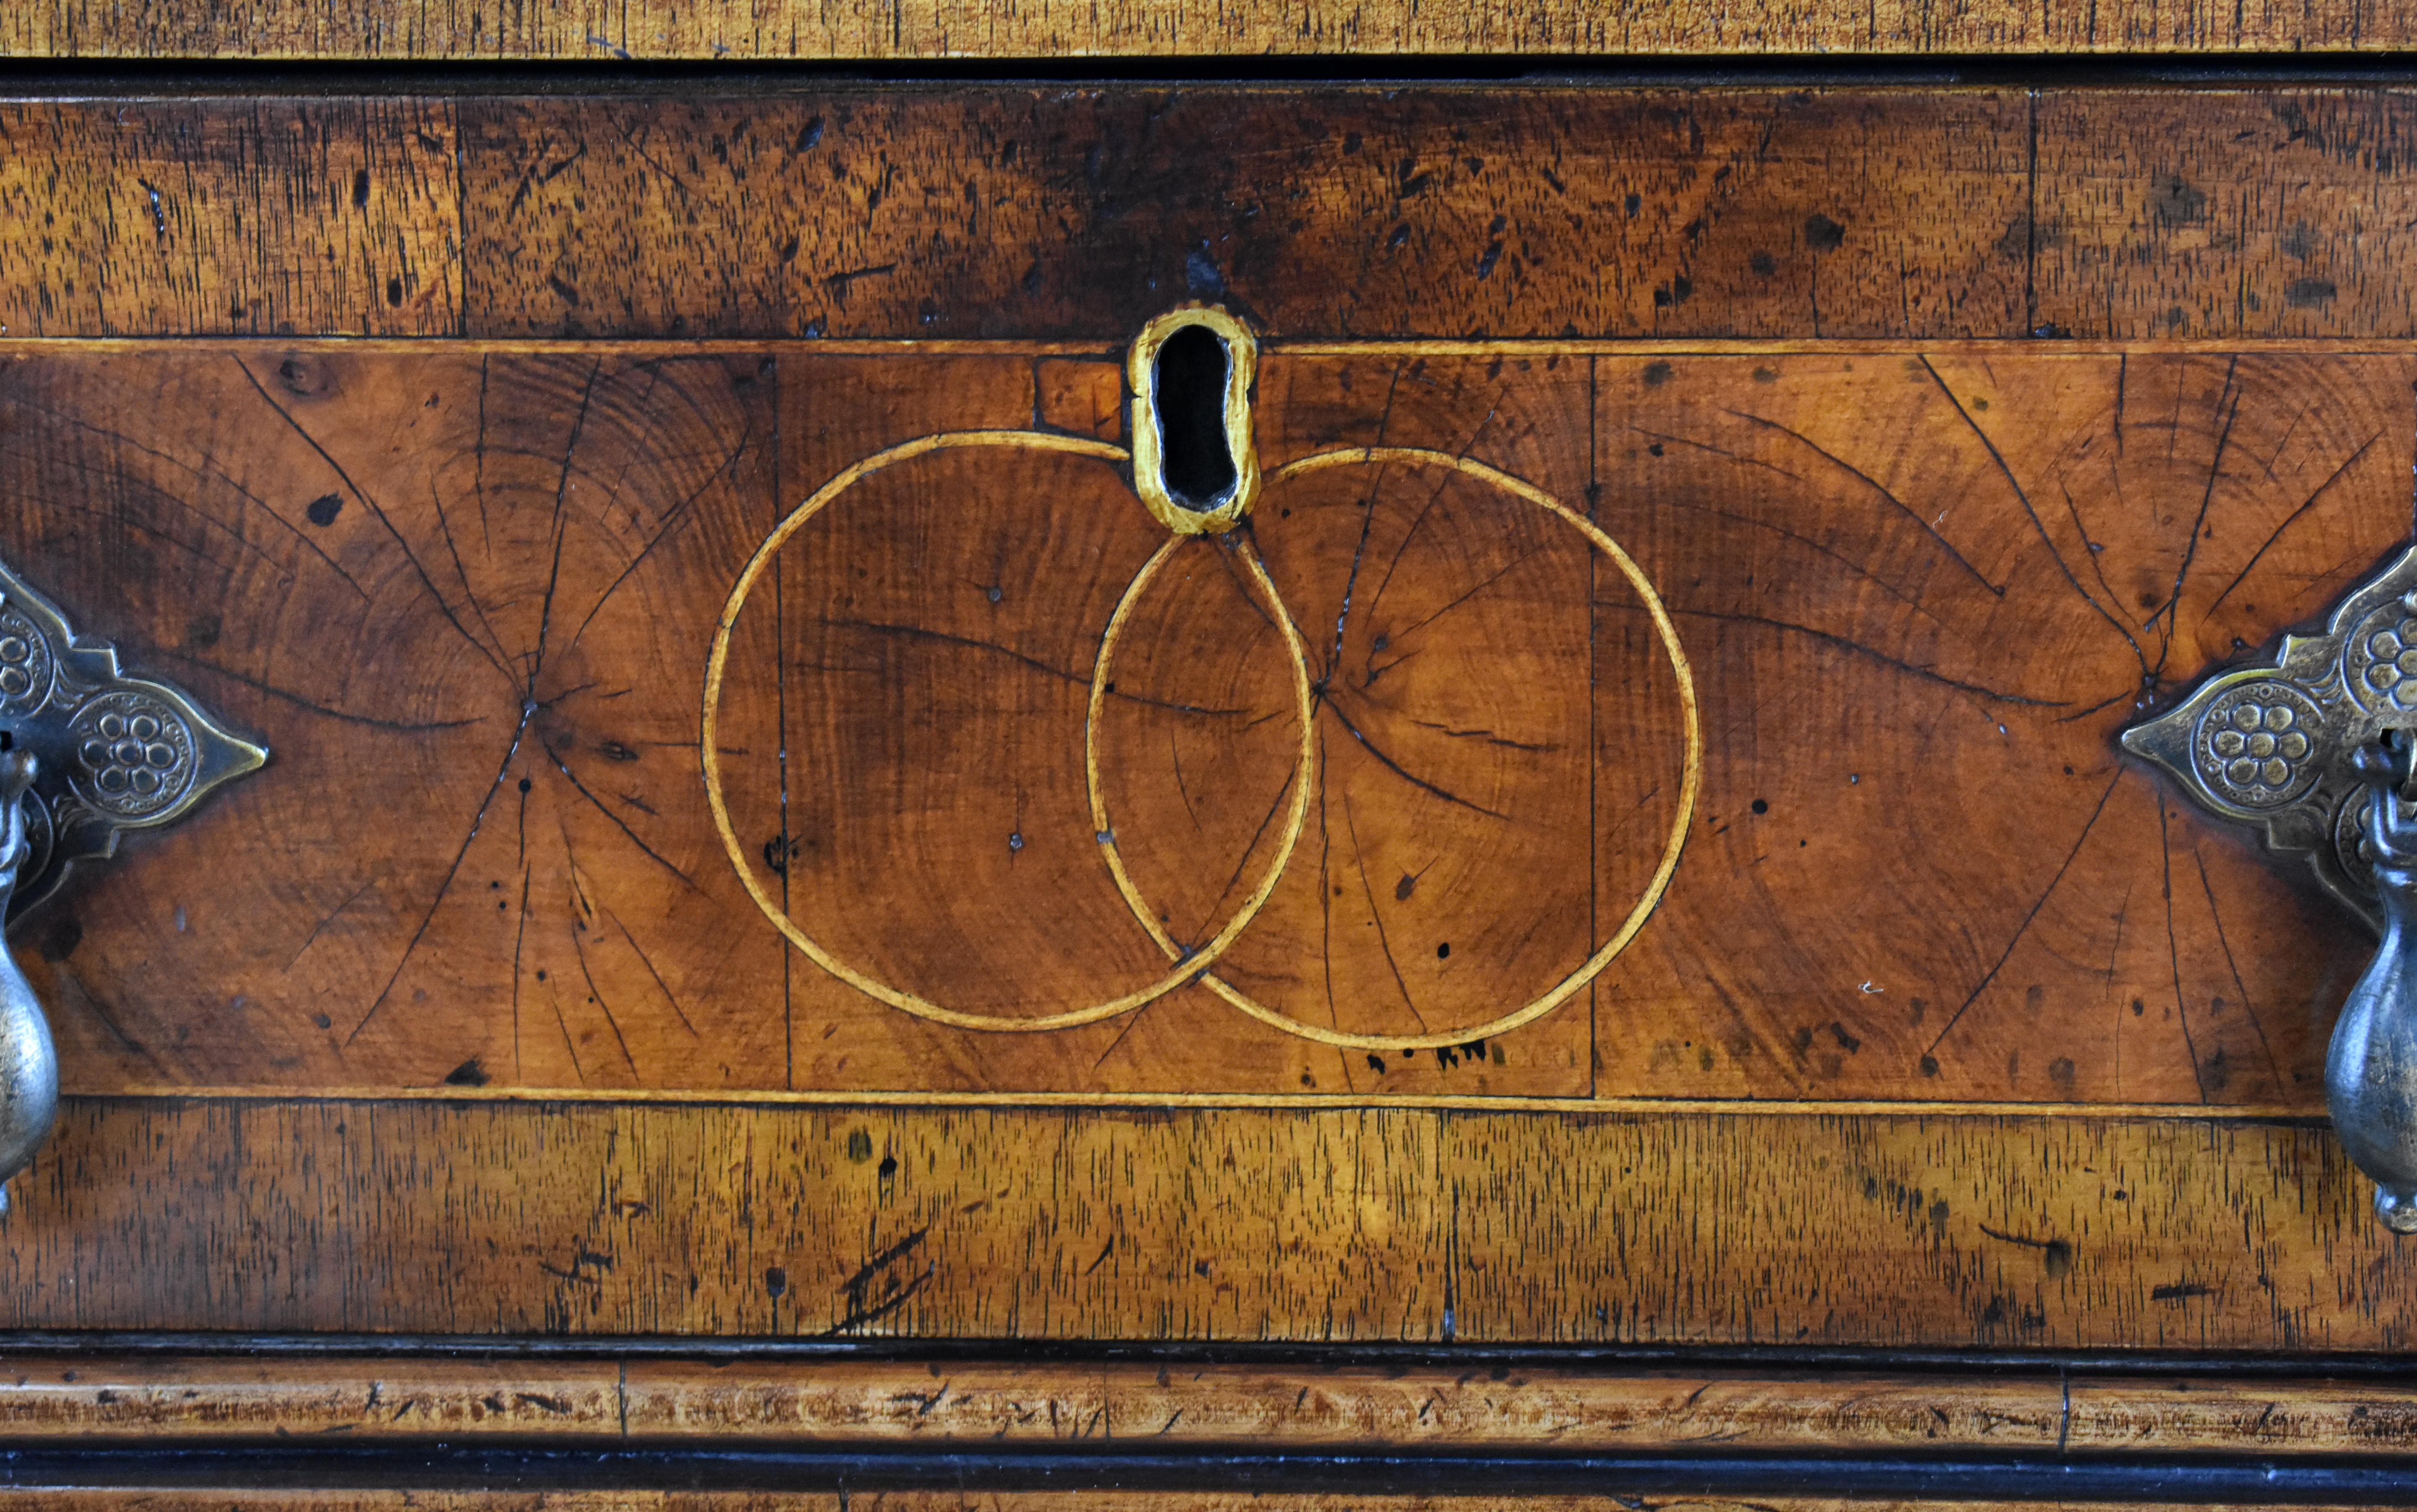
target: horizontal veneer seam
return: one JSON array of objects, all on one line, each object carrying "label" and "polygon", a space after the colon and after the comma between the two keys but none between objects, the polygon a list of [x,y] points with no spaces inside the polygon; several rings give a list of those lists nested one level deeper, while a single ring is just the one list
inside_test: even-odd
[{"label": "horizontal veneer seam", "polygon": [[2323,1126],[2323,1113],[2287,1106],[2133,1103],[1675,1098],[1341,1094],[1226,1094],[755,1089],[723,1092],[671,1089],[512,1087],[283,1088],[269,1086],[151,1086],[136,1083],[100,1093],[63,1092],[64,1099],[79,1102],[268,1102],[283,1104],[572,1103],[604,1105],[846,1108],[1081,1111],[1193,1111],[1220,1110],[1297,1112],[1460,1112],[1810,1117],[2045,1118]]}]

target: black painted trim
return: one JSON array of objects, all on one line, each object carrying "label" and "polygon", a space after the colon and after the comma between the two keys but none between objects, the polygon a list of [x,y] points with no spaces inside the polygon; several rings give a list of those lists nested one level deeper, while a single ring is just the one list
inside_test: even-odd
[{"label": "black painted trim", "polygon": [[0,55],[0,98],[140,99],[218,96],[601,95],[707,94],[729,97],[859,88],[1003,86],[1210,87],[1420,86],[1625,88],[1933,88],[1944,86],[2060,89],[2145,87],[2283,88],[2417,85],[2417,52],[1996,54],[1488,54],[1336,53],[1288,55],[883,60],[813,59],[725,62],[680,59],[516,61],[41,58]]},{"label": "black painted trim", "polygon": [[544,1336],[80,1330],[0,1330],[0,1360],[11,1353],[390,1359],[417,1358],[547,1359],[675,1358],[712,1362],[944,1361],[1011,1365],[1112,1363],[1398,1369],[1494,1368],[1560,1369],[1761,1372],[1823,1371],[1909,1375],[2225,1377],[2417,1383],[2417,1356],[2404,1353],[2342,1353],[1984,1350],[1494,1342],[1054,1340],[1030,1338],[828,1338],[754,1336]]},{"label": "black painted trim", "polygon": [[1743,1497],[1774,1495],[1918,1497],[1969,1501],[2210,1501],[2405,1505],[2417,1499],[2417,1468],[2286,1460],[2144,1463],[2099,1459],[1768,1457],[1497,1457],[1160,1455],[1128,1453],[933,1454],[828,1451],[807,1453],[672,1446],[581,1452],[538,1447],[303,1447],[220,1444],[148,1450],[34,1448],[0,1449],[0,1488],[416,1489],[675,1489],[747,1491],[1016,1490],[1185,1490],[1261,1493],[1433,1494]]}]

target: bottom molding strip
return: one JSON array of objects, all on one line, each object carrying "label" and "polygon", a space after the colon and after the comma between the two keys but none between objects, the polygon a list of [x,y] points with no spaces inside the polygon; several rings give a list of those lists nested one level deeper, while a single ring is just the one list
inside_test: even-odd
[{"label": "bottom molding strip", "polygon": [[1135,1495],[1168,1494],[1168,1511],[1244,1503],[1267,1512],[1347,1504],[1354,1508],[1418,1507],[1437,1499],[1459,1508],[1495,1504],[1635,1507],[1649,1499],[1772,1505],[1769,1498],[2018,1504],[2407,1505],[2417,1493],[2417,1469],[2288,1462],[2138,1463],[1999,1459],[1846,1459],[1828,1457],[1463,1457],[954,1453],[934,1456],[679,1448],[591,1452],[532,1448],[216,1446],[166,1449],[46,1449],[0,1452],[0,1501],[12,1491],[56,1506],[63,1492],[197,1491],[220,1508],[244,1489],[306,1491],[325,1506],[343,1492],[609,1493],[619,1507],[631,1492],[825,1494],[842,1508],[965,1506],[972,1495],[1008,1512],[1135,1507]]},{"label": "bottom molding strip", "polygon": [[2251,1456],[2417,1470],[2417,1380],[2099,1374],[2058,1367],[1965,1372],[1770,1368],[1648,1368],[1517,1364],[1496,1356],[1461,1363],[1194,1363],[1121,1359],[835,1358],[511,1355],[294,1355],[0,1353],[0,1442],[26,1454],[164,1452],[185,1445],[505,1444],[542,1452],[614,1453],[637,1444],[683,1456],[739,1451],[813,1456],[991,1457],[1004,1465],[1102,1464],[1101,1455],[1190,1462],[1202,1456],[1501,1456],[1505,1464],[1662,1456],[1987,1457],[2005,1465],[2102,1464]]}]

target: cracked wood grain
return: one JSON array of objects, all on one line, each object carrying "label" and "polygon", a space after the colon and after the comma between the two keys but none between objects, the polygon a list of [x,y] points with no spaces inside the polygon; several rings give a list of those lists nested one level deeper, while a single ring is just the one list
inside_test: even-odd
[{"label": "cracked wood grain", "polygon": [[[911,1019],[822,974],[755,919],[703,814],[694,763],[701,649],[730,576],[794,493],[918,434],[1022,424],[1111,361],[997,354],[630,353],[579,349],[56,351],[0,367],[0,494],[22,503],[0,551],[54,562],[58,592],[291,755],[210,827],[155,839],[214,879],[146,863],[81,884],[38,972],[57,997],[72,1082],[83,1087],[1058,1095],[1843,1099],[2315,1110],[2327,1007],[2364,949],[2299,877],[2177,807],[2112,755],[2112,732],[2209,664],[2314,612],[2406,526],[2410,358],[2392,355],[1835,349],[1748,354],[1268,353],[1258,401],[1269,486],[1249,530],[1192,544],[1137,602],[1099,718],[1101,791],[1133,885],[1173,942],[1209,941],[1268,862],[1286,796],[1307,781],[1317,830],[1216,970],[1271,1012],[1326,1031],[1403,1037],[1484,1024],[1576,970],[1645,885],[1680,786],[1675,692],[1633,594],[1566,525],[1420,453],[1486,463],[1591,508],[1660,588],[1693,661],[1710,734],[1704,794],[1679,873],[1642,933],[1578,1001],[1517,1032],[1414,1051],[1329,1048],[1239,1017],[1195,982],[1122,1021],[1041,1035],[965,1033]],[[1013,1019],[1108,998],[1166,969],[1100,864],[1083,764],[1084,701],[1108,609],[1162,537],[1110,466],[1074,454],[954,450],[866,475],[789,545],[735,625],[723,757],[745,865],[840,960],[937,1002]],[[1281,620],[1245,586],[1247,550],[1315,639],[1311,768],[1300,770]],[[1382,442],[1421,451],[1285,474],[1294,458]],[[100,477],[129,485],[98,531],[82,495]],[[182,551],[196,530],[241,549]]]}]

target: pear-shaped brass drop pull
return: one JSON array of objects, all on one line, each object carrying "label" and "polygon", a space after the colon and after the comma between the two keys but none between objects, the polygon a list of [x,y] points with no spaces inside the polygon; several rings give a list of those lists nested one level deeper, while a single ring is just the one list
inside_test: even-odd
[{"label": "pear-shaped brass drop pull", "polygon": [[2372,867],[2382,914],[2382,937],[2377,955],[2352,989],[2336,1022],[2325,1067],[2328,1108],[2338,1137],[2357,1166],[2378,1184],[2374,1206],[2382,1221],[2397,1233],[2417,1232],[2417,814],[2402,797],[2409,779],[2413,746],[2408,730],[2394,730],[2384,743],[2358,747],[2349,763],[2369,790],[2363,824],[2364,854]]},{"label": "pear-shaped brass drop pull", "polygon": [[[57,1110],[58,1081],[56,1056],[48,1021],[29,982],[0,937],[0,1184],[24,1169],[52,1128]],[[26,799],[37,774],[38,759],[26,750],[11,749],[0,754],[0,915],[4,915],[28,862],[37,859],[28,826]],[[0,1211],[7,1205],[5,1184],[0,1186]]]},{"label": "pear-shaped brass drop pull", "polygon": [[[262,767],[267,749],[229,733],[182,691],[164,683],[126,675],[111,644],[78,637],[59,610],[11,569],[0,565],[0,917],[14,921],[57,889],[74,865],[114,855],[123,834],[175,824],[221,783]],[[0,1184],[25,1169],[54,1122],[59,1074],[50,1029],[30,985],[0,936]]]},{"label": "pear-shaped brass drop pull", "polygon": [[2338,1137],[2357,1166],[2377,1183],[2376,1212],[2394,1232],[2417,1233],[2417,808],[2412,765],[2417,760],[2417,548],[2410,548],[2350,590],[2333,609],[2320,634],[2284,636],[2273,655],[2219,671],[2201,681],[2182,702],[2124,731],[2123,747],[2166,769],[2201,807],[2222,817],[2260,827],[2273,851],[2304,855],[2324,886],[2377,930],[2380,946],[2342,1008],[2330,1047],[2325,1078],[2328,1106]]}]

